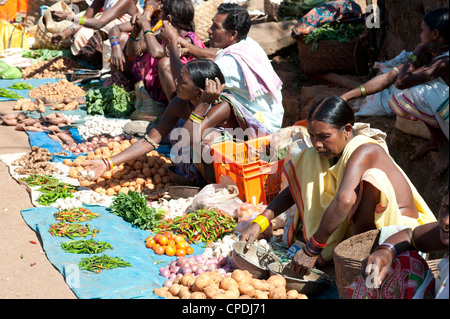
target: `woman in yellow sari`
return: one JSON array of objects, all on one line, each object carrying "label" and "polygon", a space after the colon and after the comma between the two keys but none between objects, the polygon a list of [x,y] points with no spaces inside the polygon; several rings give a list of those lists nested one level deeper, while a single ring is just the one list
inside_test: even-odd
[{"label": "woman in yellow sari", "polygon": [[[402,225],[413,227],[436,220],[433,214],[403,171],[389,155],[385,142],[354,132],[354,114],[349,105],[339,97],[328,97],[319,101],[310,111],[307,118],[307,128],[313,147],[305,150],[286,163],[283,171],[289,184],[269,205],[263,213],[255,218],[248,229],[241,233],[240,238],[247,241],[249,247],[259,234],[267,228],[271,220],[295,204],[296,212],[293,222],[288,232],[288,245],[293,244],[295,239],[304,240],[306,245],[294,255],[292,265],[293,271],[301,275],[308,274],[317,262],[323,264],[331,260],[334,248],[343,240],[349,236],[373,229],[394,225]],[[303,227],[303,234],[297,230],[300,223]]]}]

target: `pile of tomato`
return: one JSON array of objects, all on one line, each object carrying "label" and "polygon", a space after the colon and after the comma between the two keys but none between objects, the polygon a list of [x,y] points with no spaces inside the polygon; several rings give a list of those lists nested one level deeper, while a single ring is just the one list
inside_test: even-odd
[{"label": "pile of tomato", "polygon": [[158,233],[153,236],[146,237],[146,247],[153,250],[157,255],[162,255],[182,257],[193,253],[194,249],[188,244],[183,236],[171,233],[172,232],[166,232],[162,233]]}]

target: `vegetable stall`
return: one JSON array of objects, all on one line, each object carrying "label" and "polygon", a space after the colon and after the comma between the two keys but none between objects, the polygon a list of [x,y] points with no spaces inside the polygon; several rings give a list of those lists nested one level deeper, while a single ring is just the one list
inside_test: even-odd
[{"label": "vegetable stall", "polygon": [[[41,49],[36,51],[32,50],[14,51],[17,59],[30,64],[6,73],[10,68],[2,66],[7,79],[0,81],[0,99],[14,101],[13,112],[2,116],[2,125],[12,126],[28,135],[31,147],[30,153],[0,155],[0,159],[9,167],[11,175],[29,191],[34,207],[21,211],[22,217],[29,226],[40,235],[47,258],[66,278],[69,286],[79,298],[157,298],[180,299],[302,299],[313,297],[289,287],[283,274],[275,274],[262,278],[237,265],[233,254],[239,231],[251,221],[281,189],[281,176],[262,173],[255,178],[263,180],[271,187],[269,200],[267,188],[251,195],[251,190],[259,191],[243,181],[216,182],[213,190],[209,185],[188,196],[176,196],[175,191],[186,186],[176,184],[171,168],[174,164],[170,154],[170,145],[165,145],[136,159],[113,167],[96,180],[90,180],[82,164],[88,160],[113,156],[130,147],[138,138],[122,130],[134,110],[135,94],[119,83],[105,85],[97,79],[78,83],[65,76],[83,68],[65,52]],[[266,151],[257,147],[259,155],[245,156],[245,162],[240,163],[234,155],[235,164],[243,170],[251,161],[280,166],[282,161],[273,160]],[[256,241],[255,245],[277,256],[280,261],[287,260],[287,247],[275,242],[268,242],[266,237]],[[68,282],[75,271],[80,279],[75,283]],[[271,139],[262,140],[262,147],[270,147]],[[228,199],[218,204],[210,199],[221,197]],[[226,170],[215,175],[230,177]],[[276,149],[277,154],[285,154],[287,149]]]}]

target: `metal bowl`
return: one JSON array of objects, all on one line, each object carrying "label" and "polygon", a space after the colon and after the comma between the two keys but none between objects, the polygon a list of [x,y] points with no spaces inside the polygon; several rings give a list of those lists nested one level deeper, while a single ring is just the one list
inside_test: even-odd
[{"label": "metal bowl", "polygon": [[169,194],[172,199],[186,198],[193,197],[200,191],[200,187],[188,186],[169,186],[168,189]]},{"label": "metal bowl", "polygon": [[318,269],[314,268],[311,271],[310,275],[301,278],[292,271],[290,265],[291,261],[287,261],[283,262],[275,262],[268,265],[268,268],[270,272],[270,275],[279,275],[283,276],[286,280],[286,289],[289,290],[294,289],[301,293],[305,294],[309,297],[314,297],[318,295],[329,287],[334,282],[333,278],[328,275],[322,271]]},{"label": "metal bowl", "polygon": [[232,257],[233,261],[238,268],[242,270],[248,270],[252,274],[254,278],[261,279],[266,279],[270,277],[270,272],[267,266],[272,263],[278,263],[280,260],[280,258],[271,252],[261,247],[254,244],[248,250],[246,247],[247,241],[236,241],[233,245]]}]

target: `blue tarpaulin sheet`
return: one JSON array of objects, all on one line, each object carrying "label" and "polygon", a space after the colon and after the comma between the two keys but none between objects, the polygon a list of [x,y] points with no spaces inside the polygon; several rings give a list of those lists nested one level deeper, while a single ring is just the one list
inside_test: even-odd
[{"label": "blue tarpaulin sheet", "polygon": [[[24,98],[28,98],[32,99],[29,96],[29,90],[23,90],[11,89],[7,87],[10,86],[16,83],[27,83],[34,87],[38,87],[40,84],[44,85],[47,83],[53,84],[59,81],[61,81],[61,79],[49,78],[45,79],[26,79],[28,80],[20,79],[4,80],[0,80],[0,88],[8,89],[20,96],[20,97]],[[3,101],[15,100],[15,99],[4,97],[0,97],[0,102]]]},{"label": "blue tarpaulin sheet", "polygon": [[[29,142],[31,147],[36,146],[47,149],[51,153],[58,153],[64,151],[68,154],[67,156],[59,155],[52,155],[52,162],[61,162],[65,159],[74,159],[79,156],[88,154],[86,153],[81,153],[77,155],[69,151],[64,150],[60,143],[52,139],[48,136],[48,132],[33,132],[27,131]],[[159,146],[156,150],[159,153],[165,154],[166,156],[170,156],[171,145],[164,144]],[[85,142],[81,136],[76,128],[71,128],[73,129],[69,129],[76,143],[80,143]]]},{"label": "blue tarpaulin sheet", "polygon": [[[129,299],[133,298],[148,299],[161,299],[153,293],[153,289],[162,287],[166,279],[159,274],[159,269],[165,266],[175,258],[164,255],[156,255],[152,250],[145,247],[145,240],[152,232],[139,229],[110,212],[107,207],[94,205],[83,206],[95,213],[100,213],[99,217],[82,223],[99,230],[94,239],[98,241],[104,241],[112,244],[113,250],[106,250],[98,255],[105,254],[112,257],[119,257],[130,263],[132,267],[118,268],[104,270],[97,274],[86,270],[81,270],[77,267],[82,258],[91,257],[96,255],[67,253],[61,247],[61,243],[71,241],[69,238],[52,236],[49,230],[52,224],[58,222],[53,215],[58,209],[49,207],[39,207],[22,210],[21,214],[28,226],[38,233],[41,238],[44,250],[48,259],[64,277],[68,285],[79,299]],[[205,251],[201,245],[192,244],[195,254],[201,254]],[[77,237],[74,239],[89,239],[90,237]]]}]

